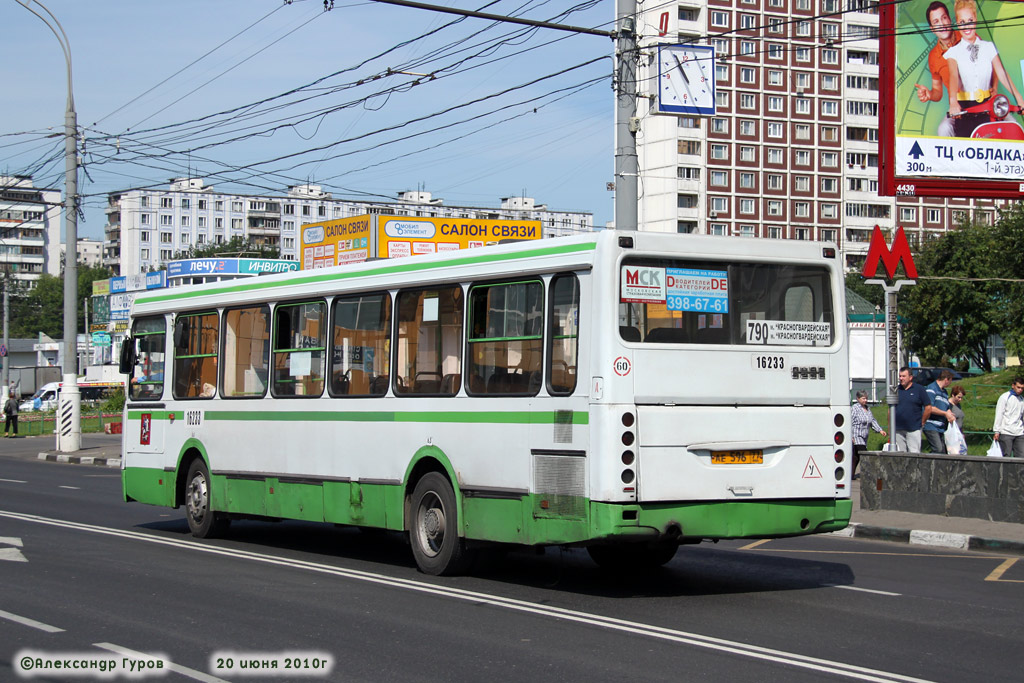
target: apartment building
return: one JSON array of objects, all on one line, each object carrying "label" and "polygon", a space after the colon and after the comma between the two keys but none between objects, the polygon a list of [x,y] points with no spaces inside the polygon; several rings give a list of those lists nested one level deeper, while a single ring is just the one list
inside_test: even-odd
[{"label": "apartment building", "polygon": [[[1000,203],[992,200],[878,196],[879,59],[877,3],[864,0],[683,0],[675,3],[645,3],[638,26],[641,37],[640,83],[638,153],[641,176],[639,216],[640,229],[667,232],[692,232],[740,237],[837,241],[848,267],[857,268],[863,262],[874,225],[888,231],[902,225],[913,248],[970,219],[992,223]],[[657,44],[690,43],[715,46],[715,115],[704,117],[656,114]]]},{"label": "apartment building", "polygon": [[0,176],[0,254],[2,258],[0,269],[15,278],[30,282],[38,279],[41,274],[60,275],[63,250],[61,240],[61,194],[59,190],[35,187],[30,176]]},{"label": "apartment building", "polygon": [[499,208],[445,205],[443,200],[423,191],[401,192],[393,202],[336,199],[317,185],[297,185],[278,197],[218,193],[198,177],[173,180],[167,190],[129,189],[108,195],[103,264],[122,275],[129,275],[157,268],[191,247],[224,242],[239,237],[278,247],[283,259],[297,260],[301,227],[308,223],[367,214],[541,221],[545,238],[592,231],[593,215],[587,212],[550,210],[530,197],[504,197]]}]

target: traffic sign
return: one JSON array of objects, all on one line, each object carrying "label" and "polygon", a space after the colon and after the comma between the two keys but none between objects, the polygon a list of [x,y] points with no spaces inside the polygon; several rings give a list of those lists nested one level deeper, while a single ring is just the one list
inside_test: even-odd
[{"label": "traffic sign", "polygon": [[7,344],[0,344],[0,357],[6,357],[8,354],[8,349],[6,345]]}]

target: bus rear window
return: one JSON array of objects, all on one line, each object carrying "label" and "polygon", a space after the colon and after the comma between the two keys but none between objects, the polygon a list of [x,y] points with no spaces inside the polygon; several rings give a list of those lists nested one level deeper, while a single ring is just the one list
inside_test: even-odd
[{"label": "bus rear window", "polygon": [[641,343],[830,346],[835,340],[833,296],[828,268],[801,264],[740,263],[663,259],[644,259],[623,262],[620,274],[619,328],[622,341]]}]

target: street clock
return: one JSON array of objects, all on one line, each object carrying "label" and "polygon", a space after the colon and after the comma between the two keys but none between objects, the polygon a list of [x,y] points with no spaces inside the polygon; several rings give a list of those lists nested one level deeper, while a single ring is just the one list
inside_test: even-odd
[{"label": "street clock", "polygon": [[658,111],[666,113],[708,115],[715,115],[715,79],[714,46],[704,46],[677,44],[676,45],[658,45]]}]

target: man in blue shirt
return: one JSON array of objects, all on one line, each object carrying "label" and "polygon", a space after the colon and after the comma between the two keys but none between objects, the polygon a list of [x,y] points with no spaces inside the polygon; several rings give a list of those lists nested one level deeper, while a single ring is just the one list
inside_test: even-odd
[{"label": "man in blue shirt", "polygon": [[921,453],[921,434],[922,426],[925,420],[925,409],[930,407],[930,401],[925,388],[913,383],[913,379],[909,367],[904,366],[899,372],[898,402],[895,413],[894,438],[894,450],[915,453]]},{"label": "man in blue shirt", "polygon": [[933,453],[947,454],[945,444],[944,435],[949,423],[955,419],[946,389],[953,379],[953,373],[948,370],[942,370],[937,380],[926,387],[930,405],[925,410],[925,416],[926,421],[923,427],[923,431],[928,440],[930,448]]}]

